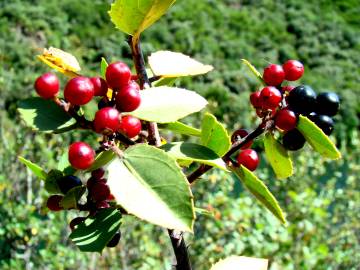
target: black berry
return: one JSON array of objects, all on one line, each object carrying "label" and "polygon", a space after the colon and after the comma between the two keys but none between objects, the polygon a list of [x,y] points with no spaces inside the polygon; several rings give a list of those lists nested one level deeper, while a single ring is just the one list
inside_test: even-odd
[{"label": "black berry", "polygon": [[336,115],[339,109],[340,103],[340,101],[338,95],[334,93],[330,92],[325,92],[318,95],[316,101],[317,102],[316,111],[318,114],[322,114],[330,116],[332,116]]},{"label": "black berry", "polygon": [[81,186],[82,184],[81,180],[78,177],[71,175],[67,176],[66,176],[60,179],[61,180],[57,183],[62,193],[65,194],[71,189],[78,186]]},{"label": "black berry", "polygon": [[334,127],[334,122],[332,118],[326,115],[320,115],[315,113],[311,113],[309,117],[309,119],[313,121],[326,135],[330,135],[333,131]]},{"label": "black berry", "polygon": [[304,145],[306,140],[305,139],[303,135],[296,129],[294,129],[289,131],[283,136],[282,141],[284,147],[289,150],[294,151],[301,149]]},{"label": "black berry", "polygon": [[107,247],[111,247],[109,248],[117,246],[120,240],[121,236],[121,232],[119,232],[121,231],[117,232],[109,242],[108,241]]},{"label": "black berry", "polygon": [[291,90],[287,98],[287,102],[288,102],[291,109],[298,113],[305,114],[305,115],[311,112],[312,112],[315,107],[316,99],[316,94],[313,89],[309,86],[305,85],[301,85]]}]

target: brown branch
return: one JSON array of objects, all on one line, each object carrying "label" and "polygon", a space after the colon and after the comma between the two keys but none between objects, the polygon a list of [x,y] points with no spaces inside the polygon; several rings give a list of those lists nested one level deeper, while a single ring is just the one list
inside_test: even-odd
[{"label": "brown branch", "polygon": [[177,232],[173,230],[168,230],[168,234],[171,240],[176,259],[176,269],[179,270],[191,270],[192,268],[186,244],[183,237],[183,233],[181,232]]}]

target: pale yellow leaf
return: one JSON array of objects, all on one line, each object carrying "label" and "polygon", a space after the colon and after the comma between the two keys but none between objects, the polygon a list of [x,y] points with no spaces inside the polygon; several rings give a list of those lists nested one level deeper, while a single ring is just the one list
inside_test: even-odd
[{"label": "pale yellow leaf", "polygon": [[267,259],[238,256],[231,256],[223,260],[221,260],[214,265],[212,267],[210,270],[267,270],[268,268],[268,261]]}]

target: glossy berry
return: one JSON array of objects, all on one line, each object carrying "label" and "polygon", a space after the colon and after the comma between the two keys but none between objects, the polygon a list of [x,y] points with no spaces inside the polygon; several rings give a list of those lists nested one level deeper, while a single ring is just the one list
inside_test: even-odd
[{"label": "glossy berry", "polygon": [[129,67],[124,63],[120,61],[112,63],[107,67],[105,78],[106,76],[106,81],[109,87],[113,89],[119,89],[123,86],[128,84],[130,82],[131,76],[131,71]]},{"label": "glossy berry", "polygon": [[260,95],[260,100],[263,109],[273,109],[277,107],[281,101],[282,99],[282,95],[280,91],[276,88],[271,86],[269,86],[262,89]]},{"label": "glossy berry", "polygon": [[111,248],[117,246],[121,238],[121,234],[120,231],[116,233],[111,240],[107,243],[107,247]]},{"label": "glossy berry", "polygon": [[35,82],[34,87],[36,91],[39,96],[45,99],[50,99],[54,97],[58,94],[60,85],[58,79],[56,75],[52,73],[46,73],[41,76],[37,78]]},{"label": "glossy berry", "polygon": [[69,176],[62,177],[57,183],[62,193],[65,194],[74,187],[81,186],[82,184],[81,180],[77,177],[73,175],[67,175]]},{"label": "glossy berry", "polygon": [[99,168],[91,172],[91,176],[96,179],[100,179],[104,176],[105,172],[106,171],[102,168]]},{"label": "glossy berry", "polygon": [[74,105],[82,105],[86,104],[93,98],[94,94],[94,86],[90,79],[86,77],[77,77],[70,79],[66,85],[64,91],[64,96],[67,101]]},{"label": "glossy berry", "polygon": [[[237,129],[233,134],[231,138],[232,143],[235,143],[237,141],[242,141],[240,140],[248,135],[248,132],[244,129]],[[240,149],[245,149],[250,148],[253,142],[252,140],[251,140],[241,147]]]},{"label": "glossy berry", "polygon": [[94,162],[95,158],[95,151],[87,144],[83,142],[76,142],[72,144],[71,144],[69,148],[68,155],[69,161],[72,166],[76,169],[85,170],[91,167]]},{"label": "glossy berry", "polygon": [[285,73],[282,66],[274,64],[271,64],[264,69],[263,78],[266,84],[270,86],[277,86],[281,84],[284,80],[285,76]]},{"label": "glossy berry", "polygon": [[91,188],[89,192],[90,194],[90,196],[95,202],[104,201],[107,199],[110,194],[110,190],[107,184],[102,182],[96,182]]},{"label": "glossy berry", "polygon": [[262,106],[260,98],[260,91],[256,91],[256,92],[251,93],[250,98],[250,102],[254,108],[261,108]]},{"label": "glossy berry", "polygon": [[321,115],[313,113],[311,115],[310,113],[309,119],[313,121],[326,135],[330,135],[333,131],[334,127],[334,122],[332,118],[326,115]]},{"label": "glossy berry", "polygon": [[301,149],[304,145],[306,141],[304,137],[297,129],[292,129],[294,130],[291,130],[286,133],[285,134],[282,139],[282,143],[285,148],[289,150],[294,151]]},{"label": "glossy berry", "polygon": [[313,89],[309,86],[305,85],[301,85],[296,87],[288,94],[287,101],[292,110],[293,110],[298,113],[305,114],[312,112],[315,106],[316,98],[316,94]]},{"label": "glossy berry", "polygon": [[240,152],[237,157],[237,161],[239,165],[242,165],[251,171],[254,171],[257,167],[259,163],[259,158],[256,151],[252,149],[245,149]]},{"label": "glossy berry", "polygon": [[282,66],[285,73],[285,79],[289,81],[295,81],[301,78],[304,72],[304,67],[302,63],[296,60],[288,60],[287,62],[282,65],[284,66]]},{"label": "glossy berry", "polygon": [[290,93],[288,92],[292,91],[295,87],[296,86],[287,85],[288,86],[283,86],[282,89],[282,91]]},{"label": "glossy berry", "polygon": [[288,131],[293,129],[296,127],[297,123],[297,118],[296,114],[292,111],[287,109],[283,109],[279,111],[278,111],[275,117],[275,126],[280,129],[284,131]]},{"label": "glossy berry", "polygon": [[94,128],[97,133],[99,133],[110,134],[115,132],[119,129],[120,125],[120,116],[119,111],[114,108],[110,107],[106,107],[96,112],[94,120]]},{"label": "glossy berry", "polygon": [[130,138],[132,138],[138,135],[141,131],[142,125],[141,127],[141,122],[138,118],[131,116],[126,116],[122,118],[119,131],[120,130]]},{"label": "glossy berry", "polygon": [[100,77],[92,77],[90,79],[94,87],[94,96],[106,96],[108,89],[108,87],[106,81]]},{"label": "glossy berry", "polygon": [[340,102],[338,95],[334,93],[330,92],[325,92],[319,94],[316,99],[316,112],[320,114],[328,115],[329,116],[333,116],[337,114],[338,110],[339,110]]},{"label": "glossy berry", "polygon": [[104,178],[96,179],[98,178],[90,177],[87,182],[86,184],[88,189],[91,189],[94,185],[94,184],[98,183],[102,183],[106,184],[107,180]]},{"label": "glossy berry", "polygon": [[70,229],[73,231],[77,225],[81,224],[82,222],[86,220],[86,218],[84,217],[77,217],[73,219],[72,219],[69,225]]},{"label": "glossy berry", "polygon": [[52,211],[58,211],[63,210],[63,207],[60,206],[60,202],[64,197],[60,195],[53,195],[49,197],[47,201],[47,207]]},{"label": "glossy berry", "polygon": [[119,92],[117,94],[115,98],[116,104],[117,109],[121,111],[122,112],[130,112],[135,110],[139,107],[141,102],[141,98],[138,84],[134,82],[132,82],[127,85],[121,88]]}]

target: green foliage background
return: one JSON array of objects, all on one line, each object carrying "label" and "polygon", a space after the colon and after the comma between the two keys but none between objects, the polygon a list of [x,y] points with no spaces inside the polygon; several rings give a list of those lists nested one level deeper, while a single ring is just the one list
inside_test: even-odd
[{"label": "green foliage background", "polygon": [[[240,127],[253,128],[256,117],[248,102],[249,92],[257,88],[256,80],[241,63],[240,58],[249,59],[255,66],[262,68],[269,62],[280,63],[290,58],[300,59],[305,65],[306,73],[301,82],[311,85],[317,91],[329,90],[338,92],[342,100],[341,114],[336,118],[335,139],[344,156],[342,160],[334,162],[325,161],[308,149],[294,156],[296,168],[295,176],[285,181],[277,181],[264,158],[257,173],[266,182],[288,214],[288,227],[282,226],[244,190],[236,180],[214,170],[194,187],[197,207],[216,209],[216,218],[198,215],[194,236],[187,236],[194,268],[204,270],[220,258],[233,254],[271,258],[271,269],[358,269],[360,258],[360,183],[360,142],[359,138],[360,92],[360,6],[356,0],[287,1],[275,0],[188,0],[178,2],[162,20],[144,34],[143,46],[145,54],[162,49],[181,51],[215,67],[215,71],[205,76],[179,81],[180,85],[197,91],[211,101],[210,111],[227,124],[229,130]],[[76,213],[47,213],[43,205],[47,195],[39,181],[16,160],[20,154],[49,168],[54,167],[70,142],[81,137],[90,140],[94,136],[81,132],[70,135],[51,135],[35,134],[20,124],[16,111],[17,100],[34,95],[33,80],[47,69],[33,58],[44,47],[54,46],[73,53],[80,61],[85,74],[92,75],[99,71],[101,56],[110,61],[120,59],[131,62],[124,35],[114,29],[108,17],[109,2],[105,1],[0,0],[0,137],[0,269],[171,269],[171,246],[163,230],[131,218],[126,218],[122,226],[123,240],[117,249],[104,251],[103,255],[80,253],[67,239],[69,232],[67,224]],[[196,116],[187,120],[199,127]]]}]

